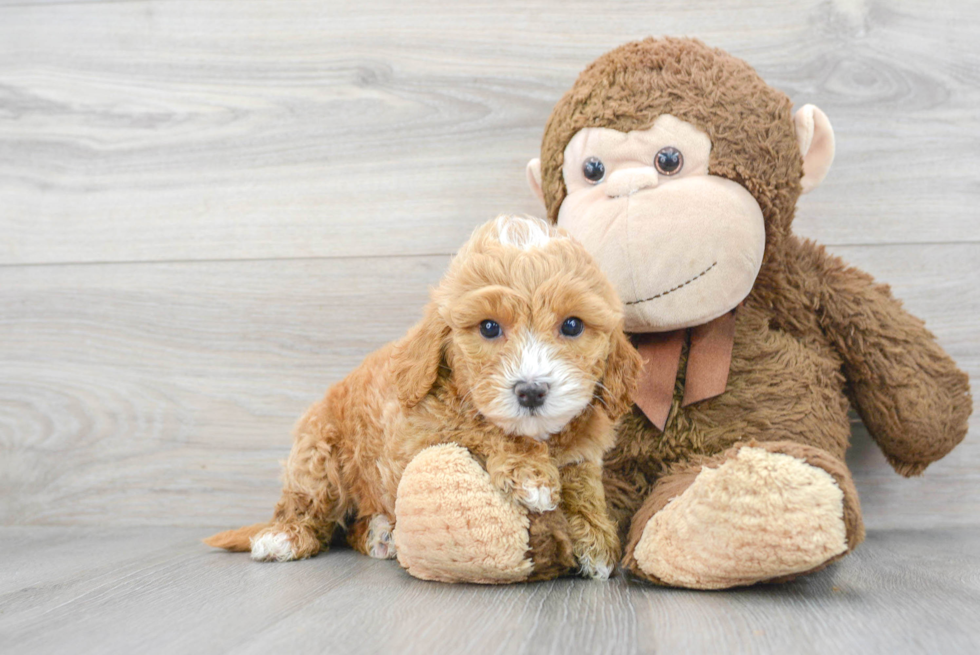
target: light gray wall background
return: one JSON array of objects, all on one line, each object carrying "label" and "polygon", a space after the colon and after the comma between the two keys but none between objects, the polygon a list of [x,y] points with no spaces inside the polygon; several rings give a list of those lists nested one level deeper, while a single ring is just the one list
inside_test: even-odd
[{"label": "light gray wall background", "polygon": [[[264,519],[278,496],[279,461],[288,453],[291,425],[306,407],[373,349],[405,333],[454,250],[474,226],[502,212],[542,212],[524,183],[524,163],[535,154],[549,110],[587,62],[622,42],[652,34],[692,35],[739,55],[797,103],[814,102],[829,114],[839,140],[836,164],[822,187],[801,201],[795,229],[889,283],[976,381],[980,375],[980,55],[977,2],[822,0],[631,2],[498,0],[494,2],[124,0],[0,1],[0,524],[150,526],[232,525]],[[870,528],[974,524],[980,514],[980,448],[976,418],[966,442],[917,480],[905,481],[892,472],[859,425],[850,457]]]}]

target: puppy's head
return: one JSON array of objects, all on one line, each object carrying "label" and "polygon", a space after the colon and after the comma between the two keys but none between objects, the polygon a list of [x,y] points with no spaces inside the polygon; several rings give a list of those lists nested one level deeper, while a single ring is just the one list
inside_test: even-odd
[{"label": "puppy's head", "polygon": [[425,318],[397,351],[399,392],[408,406],[418,402],[433,385],[443,360],[450,369],[457,389],[488,419],[509,434],[546,440],[594,403],[615,420],[631,406],[630,396],[641,361],[622,331],[622,306],[613,288],[586,250],[561,230],[535,218],[502,216],[478,228],[454,259],[446,276],[435,290]]}]

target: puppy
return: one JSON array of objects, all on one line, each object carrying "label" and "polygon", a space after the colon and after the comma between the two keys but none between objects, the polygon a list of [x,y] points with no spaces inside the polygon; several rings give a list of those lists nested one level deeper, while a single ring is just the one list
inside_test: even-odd
[{"label": "puppy", "polygon": [[607,515],[601,478],[602,456],[614,443],[614,422],[632,406],[631,396],[641,360],[623,333],[621,302],[585,248],[541,219],[502,216],[478,228],[452,261],[449,270],[432,294],[423,319],[402,339],[375,352],[311,408],[296,426],[294,445],[285,467],[283,491],[272,521],[214,535],[205,543],[230,550],[251,550],[253,559],[283,561],[311,557],[327,546],[337,525],[346,526],[348,543],[358,551],[376,558],[394,558],[393,532],[396,491],[403,470],[416,454],[430,445],[454,442],[468,449],[484,465],[497,489],[536,513],[562,507],[567,516],[574,551],[584,576],[607,578],[619,556],[617,532]]}]

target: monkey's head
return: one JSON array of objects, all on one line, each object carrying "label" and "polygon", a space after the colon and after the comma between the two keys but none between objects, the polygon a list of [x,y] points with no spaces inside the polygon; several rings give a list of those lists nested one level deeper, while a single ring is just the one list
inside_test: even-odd
[{"label": "monkey's head", "polygon": [[581,241],[611,279],[624,303],[627,329],[634,332],[666,331],[705,323],[733,309],[750,293],[761,268],[789,230],[797,198],[823,180],[833,159],[834,137],[827,116],[810,104],[792,114],[790,99],[767,85],[747,63],[692,39],[650,39],[619,46],[591,64],[554,108],[545,130],[540,158],[528,163],[528,182],[547,207],[548,217]]}]

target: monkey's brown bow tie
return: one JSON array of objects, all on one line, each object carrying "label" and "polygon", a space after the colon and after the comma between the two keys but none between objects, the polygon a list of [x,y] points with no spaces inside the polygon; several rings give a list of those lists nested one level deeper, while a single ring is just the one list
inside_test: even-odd
[{"label": "monkey's brown bow tie", "polygon": [[634,334],[633,339],[644,362],[634,401],[653,424],[663,432],[670,412],[683,344],[690,332],[690,345],[686,370],[685,385],[682,407],[720,395],[726,389],[734,341],[735,323],[735,309],[703,325],[666,332]]}]

